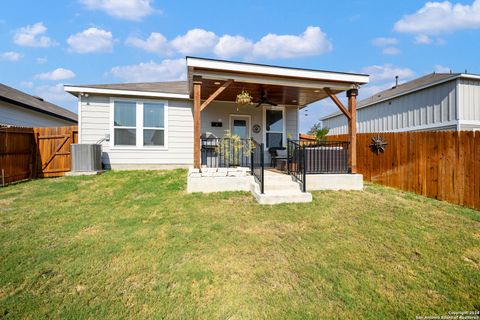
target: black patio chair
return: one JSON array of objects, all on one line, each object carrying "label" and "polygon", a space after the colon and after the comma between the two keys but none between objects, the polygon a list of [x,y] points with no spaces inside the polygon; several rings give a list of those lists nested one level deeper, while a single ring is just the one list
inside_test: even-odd
[{"label": "black patio chair", "polygon": [[277,165],[277,160],[288,160],[288,155],[285,147],[272,147],[268,149],[268,150],[271,157],[271,165],[274,169]]}]

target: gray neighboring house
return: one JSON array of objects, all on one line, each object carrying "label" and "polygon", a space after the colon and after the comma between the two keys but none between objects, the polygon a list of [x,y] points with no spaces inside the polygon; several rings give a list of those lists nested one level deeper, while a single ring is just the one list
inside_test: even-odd
[{"label": "gray neighboring house", "polygon": [[54,104],[48,102],[38,97],[33,96],[0,83],[0,126],[40,127],[47,127],[68,126],[77,124],[77,115],[70,111]]},{"label": "gray neighboring house", "polygon": [[[480,75],[455,73],[432,73],[389,89],[385,90],[359,102],[357,108],[357,133],[378,132],[423,131],[432,130],[480,130]],[[347,134],[347,120],[343,114],[336,112],[320,119],[325,127],[330,128],[329,135]]]}]

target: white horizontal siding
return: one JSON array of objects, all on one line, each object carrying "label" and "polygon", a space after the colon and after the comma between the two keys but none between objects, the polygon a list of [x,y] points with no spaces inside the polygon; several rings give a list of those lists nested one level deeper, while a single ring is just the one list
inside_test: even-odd
[{"label": "white horizontal siding", "polygon": [[[383,132],[406,131],[432,129],[441,129],[445,127],[450,127],[457,123],[456,108],[456,81],[451,81],[445,83],[379,103],[363,108],[357,109],[357,132]],[[329,134],[344,134],[348,132],[347,125],[347,118],[343,115],[340,115],[323,121],[323,125],[331,129]]]},{"label": "white horizontal siding", "polygon": [[38,112],[21,107],[5,102],[0,101],[0,124],[6,124],[15,126],[32,127],[48,127],[69,126],[76,125],[76,123],[64,120]]},{"label": "white horizontal siding", "polygon": [[[122,149],[110,148],[108,142],[102,142],[103,160],[105,164],[114,166],[117,165],[145,164],[154,165],[189,165],[193,164],[193,120],[192,105],[190,101],[186,100],[168,100],[168,150],[153,150],[146,148],[136,148]],[[110,131],[110,96],[91,96],[87,98],[82,98],[81,113],[81,122],[80,135],[81,143],[95,143],[103,138],[108,134],[113,135]]]}]

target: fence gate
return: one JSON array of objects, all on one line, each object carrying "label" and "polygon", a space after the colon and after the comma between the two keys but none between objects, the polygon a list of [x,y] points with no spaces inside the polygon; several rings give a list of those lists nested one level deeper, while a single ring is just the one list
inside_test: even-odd
[{"label": "fence gate", "polygon": [[70,171],[71,162],[70,151],[70,145],[73,143],[77,143],[78,135],[78,129],[75,125],[71,127],[41,128],[35,128],[34,131],[36,144],[37,148],[36,153],[36,165],[35,165],[37,177],[48,177],[63,176],[65,172]]}]

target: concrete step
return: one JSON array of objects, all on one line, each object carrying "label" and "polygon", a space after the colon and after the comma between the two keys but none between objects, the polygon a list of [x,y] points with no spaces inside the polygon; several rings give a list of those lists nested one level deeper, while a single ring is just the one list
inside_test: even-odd
[{"label": "concrete step", "polygon": [[301,191],[301,187],[299,183],[291,181],[287,182],[272,183],[270,182],[265,181],[264,186],[264,188],[265,192],[270,191],[283,191],[296,192]]},{"label": "concrete step", "polygon": [[251,182],[251,192],[259,204],[271,205],[285,203],[304,203],[312,201],[312,195],[309,193],[304,193],[300,191],[298,184],[292,182],[296,189],[273,190],[269,190],[265,189],[265,193],[261,195],[259,185],[255,182]]}]

